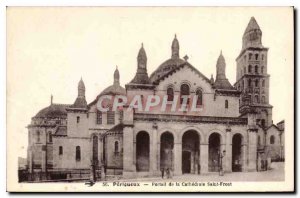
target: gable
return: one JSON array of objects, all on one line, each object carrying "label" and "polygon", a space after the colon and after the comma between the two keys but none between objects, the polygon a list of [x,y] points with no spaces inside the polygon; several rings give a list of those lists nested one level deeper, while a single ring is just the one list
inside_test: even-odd
[{"label": "gable", "polygon": [[191,65],[188,63],[186,63],[169,72],[153,83],[156,84],[156,89],[159,90],[165,90],[170,86],[171,86],[176,90],[174,91],[178,91],[180,90],[180,86],[182,83],[186,83],[191,86],[190,87],[190,92],[194,92],[199,88],[201,88],[203,92],[208,93],[213,93],[214,91],[209,79],[206,77],[195,68]]}]

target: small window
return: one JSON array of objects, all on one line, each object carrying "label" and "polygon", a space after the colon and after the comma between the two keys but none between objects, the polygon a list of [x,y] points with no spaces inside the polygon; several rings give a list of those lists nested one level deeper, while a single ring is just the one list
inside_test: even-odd
[{"label": "small window", "polygon": [[63,155],[63,147],[61,146],[59,146],[59,155]]},{"label": "small window", "polygon": [[255,95],[255,102],[258,103],[259,103],[259,99],[258,95]]},{"label": "small window", "polygon": [[107,112],[107,124],[115,124],[115,112],[110,110],[108,111]]},{"label": "small window", "polygon": [[258,140],[257,144],[260,145],[261,145],[261,140],[259,134],[258,136]]},{"label": "small window", "polygon": [[258,66],[256,64],[255,68],[255,72],[257,75],[258,71]]},{"label": "small window", "polygon": [[265,80],[262,80],[262,87],[265,87]]},{"label": "small window", "polygon": [[255,82],[255,87],[258,87],[259,85],[259,80],[257,78]]},{"label": "small window", "polygon": [[275,142],[275,137],[272,135],[271,134],[270,140],[270,144],[274,144]]},{"label": "small window", "polygon": [[102,112],[101,111],[97,111],[96,116],[96,123],[98,124],[102,124]]},{"label": "small window", "polygon": [[37,131],[37,142],[40,142],[40,131]]},{"label": "small window", "polygon": [[114,145],[115,149],[115,153],[119,152],[119,142],[117,141],[116,140]]},{"label": "small window", "polygon": [[264,54],[262,54],[262,60],[264,60]]},{"label": "small window", "polygon": [[252,58],[252,53],[249,53],[249,60],[253,59]]},{"label": "small window", "polygon": [[256,54],[255,55],[255,59],[258,60],[258,56],[260,55]]},{"label": "small window", "polygon": [[265,127],[265,119],[262,119],[261,122],[262,127]]},{"label": "small window", "polygon": [[250,64],[248,67],[248,73],[252,73],[252,66]]},{"label": "small window", "polygon": [[265,103],[265,96],[262,96],[261,101],[263,103]]},{"label": "small window", "polygon": [[173,101],[174,97],[174,93],[173,88],[169,87],[167,90],[167,101]]},{"label": "small window", "polygon": [[81,122],[80,121],[80,116],[77,116],[77,123]]},{"label": "small window", "polygon": [[227,110],[229,105],[228,104],[228,100],[225,100],[225,107]]},{"label": "small window", "polygon": [[[190,88],[188,84],[182,84],[180,88],[180,95],[182,96],[186,96],[190,95]],[[180,100],[180,104],[184,103],[183,102],[183,97],[181,97]],[[187,104],[189,104],[189,100],[188,99]]]},{"label": "small window", "polygon": [[264,66],[262,66],[261,68],[261,72],[263,75],[264,71]]},{"label": "small window", "polygon": [[199,105],[203,105],[203,96],[202,91],[203,90],[199,89],[196,91],[197,99],[197,103],[195,104]]},{"label": "small window", "polygon": [[249,87],[253,86],[250,84],[252,83],[250,78],[249,80],[248,78],[248,87]]},{"label": "small window", "polygon": [[244,67],[244,74],[246,74],[246,67]]},{"label": "small window", "polygon": [[76,146],[76,157],[75,155],[76,161],[80,161],[81,159],[81,153],[80,146]]}]

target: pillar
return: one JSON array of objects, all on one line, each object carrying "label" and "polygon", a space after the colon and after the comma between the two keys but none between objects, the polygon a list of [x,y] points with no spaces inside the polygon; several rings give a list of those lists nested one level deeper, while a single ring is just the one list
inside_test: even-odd
[{"label": "pillar", "polygon": [[173,148],[174,155],[174,159],[173,164],[174,162],[174,175],[182,175],[182,146],[181,142],[179,143],[180,142],[175,142],[174,145],[174,150]]},{"label": "pillar", "polygon": [[42,172],[46,172],[46,165],[47,167],[46,162],[46,148],[47,150],[46,145],[42,145],[41,160],[41,170]]},{"label": "pillar", "polygon": [[207,142],[206,144],[204,143],[202,144],[200,144],[200,171],[201,174],[207,174],[208,172],[208,150],[209,148]]},{"label": "pillar", "polygon": [[158,152],[157,143],[158,145],[157,136],[157,126],[158,125],[154,124],[151,139],[153,140],[150,143],[150,171],[152,174],[153,175],[158,175],[159,173],[157,164]]},{"label": "pillar", "polygon": [[226,136],[225,149],[226,153],[224,159],[224,165],[225,165],[223,170],[226,172],[232,172],[232,137],[231,130],[232,129],[228,128],[226,130]]},{"label": "pillar", "polygon": [[244,144],[242,146],[242,172],[247,172],[247,146],[248,145]]},{"label": "pillar", "polygon": [[134,162],[134,158],[135,158],[134,154],[134,150],[133,146],[134,146],[133,142],[134,138],[133,129],[131,126],[125,126],[123,132],[123,143],[124,141],[123,148],[123,176],[126,178],[135,177],[136,169]]},{"label": "pillar", "polygon": [[248,142],[248,165],[247,170],[250,171],[256,171],[257,155],[257,133],[258,129],[256,128],[249,128],[248,131],[249,136],[248,134],[249,139]]}]

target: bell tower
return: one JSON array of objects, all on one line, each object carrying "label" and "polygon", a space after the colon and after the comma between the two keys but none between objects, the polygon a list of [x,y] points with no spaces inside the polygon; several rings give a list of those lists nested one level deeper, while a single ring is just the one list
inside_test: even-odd
[{"label": "bell tower", "polygon": [[242,92],[240,99],[240,112],[242,116],[251,113],[256,113],[256,123],[264,128],[270,126],[272,123],[272,107],[269,103],[269,82],[270,76],[267,72],[268,53],[268,49],[262,45],[262,32],[259,26],[254,17],[251,17],[243,36],[242,49],[239,55],[236,59],[237,64],[236,77],[236,81],[235,86],[238,90]]}]

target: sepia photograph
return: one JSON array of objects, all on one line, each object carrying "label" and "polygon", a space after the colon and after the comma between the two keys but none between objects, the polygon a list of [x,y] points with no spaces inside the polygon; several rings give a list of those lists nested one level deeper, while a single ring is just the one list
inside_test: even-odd
[{"label": "sepia photograph", "polygon": [[294,7],[21,7],[7,6],[6,11],[7,115],[7,154],[7,191],[12,192],[294,192]]}]

